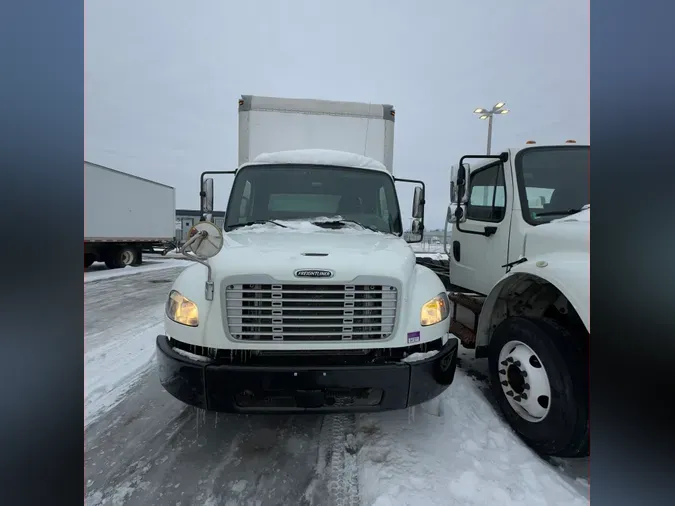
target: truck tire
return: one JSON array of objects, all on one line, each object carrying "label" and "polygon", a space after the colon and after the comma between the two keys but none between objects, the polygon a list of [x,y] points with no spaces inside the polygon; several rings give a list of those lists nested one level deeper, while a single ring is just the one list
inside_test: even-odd
[{"label": "truck tire", "polygon": [[104,262],[107,268],[112,269],[116,269],[120,267],[121,266],[116,263],[114,256],[110,256],[104,260]]},{"label": "truck tire", "polygon": [[586,343],[554,320],[519,317],[509,317],[497,326],[488,348],[488,356],[491,388],[506,419],[511,426],[528,445],[541,454],[562,457],[579,457],[588,456],[590,451],[588,357]]},{"label": "truck tire", "polygon": [[111,269],[119,268],[123,268],[129,265],[134,265],[138,260],[138,251],[135,247],[124,246],[110,252],[105,261],[107,267]]},{"label": "truck tire", "polygon": [[141,249],[137,249],[136,252],[137,254],[134,263],[130,264],[135,267],[142,265],[143,259],[142,255],[142,251]]}]

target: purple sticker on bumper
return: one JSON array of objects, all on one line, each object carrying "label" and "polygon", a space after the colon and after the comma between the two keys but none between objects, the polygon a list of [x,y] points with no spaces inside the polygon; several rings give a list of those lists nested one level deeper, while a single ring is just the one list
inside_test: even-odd
[{"label": "purple sticker on bumper", "polygon": [[407,335],[407,340],[408,344],[415,343],[420,341],[420,334],[419,330],[414,332],[409,332]]}]

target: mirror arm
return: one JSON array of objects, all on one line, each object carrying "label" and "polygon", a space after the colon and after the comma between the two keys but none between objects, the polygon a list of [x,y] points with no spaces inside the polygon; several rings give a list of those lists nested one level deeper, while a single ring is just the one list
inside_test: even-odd
[{"label": "mirror arm", "polygon": [[237,171],[229,170],[231,171],[206,171],[201,173],[200,180],[200,213],[203,214],[204,212],[203,206],[201,205],[202,199],[201,197],[205,197],[206,195],[203,189],[204,180],[206,175],[211,175],[236,174]]},{"label": "mirror arm", "polygon": [[212,279],[211,278],[211,270],[209,265],[207,264],[208,271],[209,271],[207,280],[205,283],[205,299],[208,301],[212,301],[214,297],[214,283]]},{"label": "mirror arm", "polygon": [[450,203],[446,217],[444,226],[443,245],[444,251],[448,256],[448,258],[450,254],[448,250],[447,240],[448,224],[449,223],[448,219],[451,215],[450,211],[450,207],[453,203]]},{"label": "mirror arm", "polygon": [[456,222],[455,225],[458,231],[462,233],[473,235],[479,235],[487,237],[489,237],[495,233],[496,231],[496,227],[483,227],[486,229],[482,232],[478,231],[473,231],[467,230],[460,228],[459,223],[460,222]]},{"label": "mirror arm", "polygon": [[426,186],[424,182],[420,180],[409,179],[405,178],[401,178],[393,177],[394,182],[399,182],[414,183],[419,184],[422,188],[422,193],[424,197],[420,202],[422,209],[422,216],[418,219],[424,221],[424,207],[426,200]]},{"label": "mirror arm", "polygon": [[460,205],[458,205],[455,212],[455,222],[453,225],[453,230],[455,226],[458,232],[473,235],[479,235],[489,237],[496,232],[496,227],[485,227],[485,230],[483,232],[467,230],[460,228],[460,221],[463,215],[463,211]]},{"label": "mirror arm", "polygon": [[214,284],[212,276],[212,269],[207,260],[200,258],[195,255],[188,254],[187,248],[199,238],[204,238],[208,237],[208,232],[204,230],[197,233],[191,238],[181,247],[180,252],[186,259],[199,263],[207,268],[207,280],[205,283],[205,297],[207,301],[212,301],[214,297]]}]

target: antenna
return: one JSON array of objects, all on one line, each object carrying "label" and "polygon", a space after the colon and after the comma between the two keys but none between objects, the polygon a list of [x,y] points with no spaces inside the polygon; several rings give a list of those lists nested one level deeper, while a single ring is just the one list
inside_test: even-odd
[{"label": "antenna", "polygon": [[367,149],[368,135],[371,112],[371,110],[372,102],[369,102],[368,113],[366,128],[364,145],[364,149],[363,156],[366,156]]}]

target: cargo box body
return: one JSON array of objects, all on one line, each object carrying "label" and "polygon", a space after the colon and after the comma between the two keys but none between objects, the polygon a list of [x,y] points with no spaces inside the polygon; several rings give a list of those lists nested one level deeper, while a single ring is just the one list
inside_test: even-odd
[{"label": "cargo box body", "polygon": [[305,99],[292,99],[243,95],[239,102],[239,165],[253,161],[259,154],[306,149],[317,149],[343,151],[369,157],[384,164],[393,174],[394,123],[395,113],[392,105]]}]

